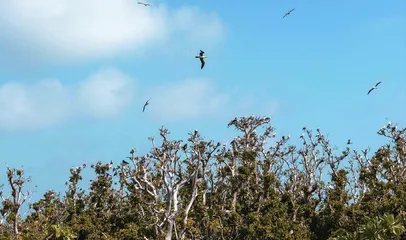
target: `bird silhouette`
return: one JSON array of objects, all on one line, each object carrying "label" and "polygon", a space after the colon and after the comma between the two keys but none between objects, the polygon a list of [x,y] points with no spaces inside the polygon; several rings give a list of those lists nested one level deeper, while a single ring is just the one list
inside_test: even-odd
[{"label": "bird silhouette", "polygon": [[143,112],[144,112],[147,105],[149,105],[149,101],[152,99],[150,98],[151,99],[147,100],[143,107]]},{"label": "bird silhouette", "polygon": [[152,5],[148,3],[138,2],[138,4],[141,4],[145,6],[150,6]]},{"label": "bird silhouette", "polygon": [[200,50],[200,52],[199,56],[195,56],[195,57],[200,59],[201,63],[201,68],[202,70],[205,65],[205,63],[204,58],[208,58],[204,55],[204,51]]},{"label": "bird silhouette", "polygon": [[284,18],[289,15],[290,15],[291,12],[295,10],[295,8],[292,9],[283,16],[283,18]]},{"label": "bird silhouette", "polygon": [[382,81],[379,82],[374,85],[376,86],[374,86],[368,91],[367,95],[369,95],[371,91],[372,92],[375,88],[376,90],[378,86]]}]

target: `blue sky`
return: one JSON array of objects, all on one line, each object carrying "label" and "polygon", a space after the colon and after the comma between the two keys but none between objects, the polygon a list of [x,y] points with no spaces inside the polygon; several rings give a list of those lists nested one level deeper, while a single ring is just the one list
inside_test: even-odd
[{"label": "blue sky", "polygon": [[[230,140],[236,133],[226,125],[234,116],[257,115],[272,116],[278,137],[289,133],[296,142],[303,126],[328,133],[333,144],[343,148],[349,137],[354,141],[353,147],[363,149],[369,146],[374,150],[386,140],[376,135],[376,131],[389,121],[406,126],[406,7],[405,0],[379,1],[352,0],[332,1],[310,0],[237,2],[213,1],[153,1],[153,6],[148,8],[129,0],[29,0],[0,1],[0,166],[1,182],[5,181],[5,162],[11,167],[23,167],[38,187],[34,199],[40,198],[47,189],[65,190],[64,182],[68,179],[70,167],[85,163],[89,165],[99,160],[120,162],[133,147],[142,155],[150,149],[148,136],[158,136],[158,129],[163,125],[171,130],[173,138],[187,138],[187,133],[197,128],[203,136],[220,141]],[[208,57],[205,68],[201,71],[199,60],[194,58],[202,48]],[[378,81],[383,81],[379,88],[367,96],[366,92]],[[141,113],[143,104],[151,96],[151,101],[145,113]],[[281,18],[291,7],[296,9],[287,18]]]}]

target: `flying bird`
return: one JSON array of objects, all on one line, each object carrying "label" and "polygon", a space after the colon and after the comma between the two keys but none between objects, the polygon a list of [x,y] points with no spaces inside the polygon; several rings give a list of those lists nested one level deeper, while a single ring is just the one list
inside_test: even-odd
[{"label": "flying bird", "polygon": [[288,14],[289,16],[291,12],[295,10],[295,8],[292,9],[283,16],[284,19]]},{"label": "flying bird", "polygon": [[200,50],[200,52],[199,56],[195,56],[196,58],[200,58],[201,64],[201,68],[202,70],[205,65],[205,63],[204,58],[208,58],[204,55],[204,51]]},{"label": "flying bird", "polygon": [[144,112],[147,105],[149,105],[149,101],[152,99],[150,98],[151,99],[147,100],[143,107],[143,112]]},{"label": "flying bird", "polygon": [[377,89],[377,87],[381,82],[382,81],[378,82],[379,83],[375,84],[375,86],[374,86],[368,91],[367,95],[369,95],[371,91],[374,91],[372,90]]},{"label": "flying bird", "polygon": [[138,2],[138,4],[143,4],[145,6],[150,6],[152,5],[148,3]]}]

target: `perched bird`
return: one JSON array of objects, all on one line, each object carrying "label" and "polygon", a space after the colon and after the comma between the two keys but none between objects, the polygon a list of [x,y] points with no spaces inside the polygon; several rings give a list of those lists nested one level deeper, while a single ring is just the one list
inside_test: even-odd
[{"label": "perched bird", "polygon": [[347,143],[348,145],[352,144],[351,139],[348,139]]},{"label": "perched bird", "polygon": [[150,6],[152,5],[148,3],[138,2],[138,4],[143,4],[145,6]]},{"label": "perched bird", "polygon": [[367,95],[369,95],[371,91],[374,91],[372,90],[377,89],[377,87],[381,82],[382,81],[378,82],[379,83],[375,84],[375,86],[374,86],[368,91]]},{"label": "perched bird", "polygon": [[124,160],[122,160],[122,163],[127,165],[128,164],[130,163]]},{"label": "perched bird", "polygon": [[295,10],[295,8],[292,9],[283,16],[284,19],[288,14],[289,16],[291,12]]},{"label": "perched bird", "polygon": [[148,102],[152,99],[151,98],[147,101],[146,102],[143,107],[143,111],[144,113],[146,106],[150,103]]},{"label": "perched bird", "polygon": [[200,58],[201,64],[201,68],[202,70],[205,65],[205,63],[204,58],[208,58],[204,55],[204,51],[200,50],[200,52],[199,56],[195,56],[196,58]]}]

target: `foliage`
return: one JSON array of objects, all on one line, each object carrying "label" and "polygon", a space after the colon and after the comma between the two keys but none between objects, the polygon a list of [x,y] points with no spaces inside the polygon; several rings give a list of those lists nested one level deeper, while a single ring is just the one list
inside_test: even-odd
[{"label": "foliage", "polygon": [[31,197],[31,192],[22,190],[30,179],[25,177],[23,170],[7,168],[7,185],[11,190],[9,195],[0,190],[0,239],[129,239],[311,239],[318,240],[337,239],[405,239],[406,209],[406,156],[405,129],[399,129],[390,123],[379,130],[378,134],[388,139],[388,143],[371,155],[369,148],[362,151],[350,149],[349,145],[341,151],[331,146],[327,136],[318,129],[314,132],[304,127],[300,145],[291,145],[289,136],[276,137],[270,118],[252,116],[233,119],[228,125],[237,129],[240,133],[228,146],[204,139],[197,130],[190,133],[186,141],[170,139],[170,132],[162,127],[159,131],[160,139],[150,138],[152,150],[144,156],[137,156],[135,150],[130,150],[130,156],[119,164],[97,162],[89,167],[96,175],[86,191],[78,188],[86,165],[70,169],[70,175],[65,193],[57,193],[52,190],[46,192],[40,200],[30,204],[30,211],[24,219],[18,210]]},{"label": "foliage", "polygon": [[369,217],[365,217],[364,222],[358,229],[356,232],[351,233],[343,229],[340,229],[335,233],[336,237],[329,238],[332,240],[347,240],[358,239],[365,240],[369,239],[374,240],[399,239],[400,235],[406,231],[405,227],[401,223],[400,215],[395,219],[393,214],[386,214],[381,217],[377,217],[371,218]]}]

